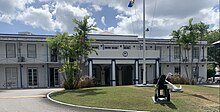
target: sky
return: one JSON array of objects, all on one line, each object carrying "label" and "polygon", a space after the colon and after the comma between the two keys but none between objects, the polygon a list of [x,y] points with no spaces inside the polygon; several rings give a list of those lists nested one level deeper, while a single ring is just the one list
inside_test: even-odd
[{"label": "sky", "polygon": [[[143,0],[135,0],[133,7],[129,8],[128,6],[129,0],[0,0],[0,33],[9,34],[16,34],[19,32],[30,32],[34,34],[38,34],[42,35],[47,34],[56,34],[56,32],[64,32],[73,33],[74,24],[72,22],[73,17],[80,20],[85,16],[90,16],[89,21],[88,19],[89,24],[95,24],[98,30],[92,33],[103,33],[109,32],[113,34],[136,34],[141,38],[143,34]],[[146,37],[155,38],[170,38],[171,31],[175,30],[184,25],[187,25],[190,18],[193,18],[193,23],[196,23],[200,21],[204,22],[206,24],[210,25],[210,30],[219,29],[219,2],[220,0],[145,0],[146,5],[145,16],[146,28],[150,28],[150,32],[146,32]]]}]

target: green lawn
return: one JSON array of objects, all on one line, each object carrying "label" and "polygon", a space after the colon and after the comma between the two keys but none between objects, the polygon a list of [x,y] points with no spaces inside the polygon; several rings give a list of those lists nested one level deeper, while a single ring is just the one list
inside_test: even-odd
[{"label": "green lawn", "polygon": [[110,108],[121,109],[139,110],[156,111],[164,111],[171,112],[169,111],[187,112],[214,111],[218,112],[219,110],[219,88],[211,88],[207,87],[197,86],[184,85],[183,87],[184,91],[183,93],[177,93],[171,92],[171,103],[167,104],[156,104],[153,102],[151,97],[154,95],[154,87],[143,87],[125,86],[107,87],[103,87],[83,88],[83,89],[63,91],[51,94],[51,97],[56,100],[77,105],[90,106]]}]

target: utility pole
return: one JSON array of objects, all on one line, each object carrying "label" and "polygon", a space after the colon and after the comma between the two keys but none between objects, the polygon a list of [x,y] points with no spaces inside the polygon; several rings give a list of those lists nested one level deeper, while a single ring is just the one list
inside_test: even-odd
[{"label": "utility pole", "polygon": [[146,47],[145,42],[145,0],[143,0],[143,84],[146,84],[147,77],[146,74],[146,65],[145,52],[146,48],[145,45]]}]

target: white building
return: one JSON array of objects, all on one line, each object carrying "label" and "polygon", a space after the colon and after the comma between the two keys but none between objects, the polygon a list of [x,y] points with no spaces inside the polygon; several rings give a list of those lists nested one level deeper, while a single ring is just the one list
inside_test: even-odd
[{"label": "white building", "polygon": [[[54,35],[35,35],[23,33],[21,34],[0,34],[0,88],[24,88],[47,87],[59,87],[62,83],[62,75],[58,74],[58,69],[62,62],[59,63],[56,55],[49,48],[46,42],[46,37]],[[93,54],[89,55],[88,64],[88,76],[94,76],[100,85],[126,85],[142,83],[142,65],[143,53],[142,40],[136,35],[123,35],[101,34],[89,34],[88,38],[95,38],[96,42],[92,44],[92,47],[96,49],[98,53],[98,55]],[[168,72],[181,74],[182,75],[191,74],[199,80],[206,81],[207,77],[207,42],[204,41],[194,46],[194,56],[192,56],[192,48],[188,51],[181,48],[181,57],[179,54],[179,47],[174,40],[166,39],[146,39],[146,68],[147,82],[152,83],[154,79],[159,77],[162,74],[167,74]]]}]

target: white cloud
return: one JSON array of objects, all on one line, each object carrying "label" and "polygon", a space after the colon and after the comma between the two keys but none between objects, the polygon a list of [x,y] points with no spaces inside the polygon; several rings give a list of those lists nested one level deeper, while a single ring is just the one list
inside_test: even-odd
[{"label": "white cloud", "polygon": [[105,16],[102,16],[101,19],[102,24],[105,26],[106,26],[105,20]]},{"label": "white cloud", "polygon": [[198,18],[196,18],[197,20],[205,22],[207,24],[212,24],[216,25],[212,28],[210,29],[219,29],[220,25],[219,27],[219,21],[220,23],[219,18],[220,20],[219,16],[219,12],[214,11],[212,8],[209,8],[201,10],[198,16]]},{"label": "white cloud", "polygon": [[73,18],[80,19],[81,19],[85,16],[87,16],[91,15],[86,9],[78,7],[75,7],[69,4],[65,3],[61,3],[54,6],[56,7],[54,12],[53,13],[56,18],[56,21],[61,24],[60,30],[63,32],[63,31],[72,32],[72,31],[74,27],[75,26],[71,23]]},{"label": "white cloud", "polygon": [[32,0],[19,0],[15,2],[16,1],[10,0],[0,0],[0,22],[4,22],[10,24],[12,24],[12,21],[15,20],[17,15],[19,15],[20,12],[26,9],[25,5],[28,4],[35,2]]},{"label": "white cloud", "polygon": [[[110,0],[106,1],[102,0],[37,0],[43,4],[48,3],[50,4],[37,7],[30,6],[30,4],[36,2],[33,0],[18,0],[18,2],[14,2],[11,0],[0,0],[0,21],[12,24],[12,21],[17,20],[21,21],[28,25],[32,26],[36,28],[41,28],[48,31],[54,31],[58,30],[63,32],[64,31],[72,32],[74,26],[71,22],[73,18],[82,19],[86,15],[92,16],[94,11],[103,11],[103,6],[107,6],[117,11],[118,15],[115,17],[118,21],[117,26],[112,26],[105,29],[116,34],[130,34],[134,33],[142,36],[143,17],[142,12],[142,0],[136,0],[134,5],[131,9],[127,7],[129,0]],[[171,31],[176,29],[183,25],[187,24],[189,18],[193,17],[195,22],[203,21],[208,24],[215,24],[214,29],[219,28],[219,12],[215,12],[211,10],[214,5],[218,4],[218,0],[184,0],[168,0],[165,2],[161,0],[146,0],[146,27],[150,27],[150,32],[146,32],[148,37],[167,37]],[[95,23],[100,21],[105,27],[108,22],[106,20],[107,16],[104,16],[99,20],[92,18],[89,19],[89,23]],[[86,8],[82,8],[83,4],[90,5]],[[98,31],[103,31],[103,29],[98,28]],[[92,7],[92,11],[88,9]]]},{"label": "white cloud", "polygon": [[93,7],[95,11],[101,11],[103,9],[98,5],[93,4],[92,7]]},{"label": "white cloud", "polygon": [[57,26],[58,24],[52,19],[52,15],[49,11],[49,9],[45,7],[43,8],[39,8],[37,9],[33,7],[30,7],[22,13],[17,17],[17,20],[21,21],[28,25],[30,25],[35,28],[41,28],[48,31],[53,31],[59,26]]}]

